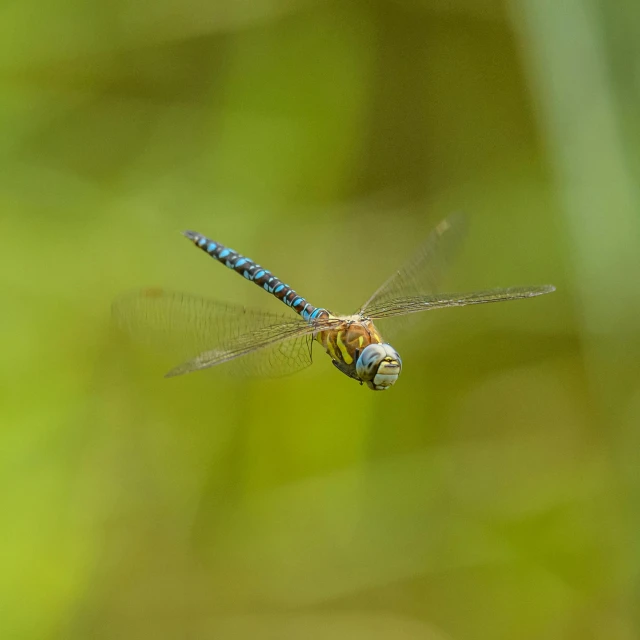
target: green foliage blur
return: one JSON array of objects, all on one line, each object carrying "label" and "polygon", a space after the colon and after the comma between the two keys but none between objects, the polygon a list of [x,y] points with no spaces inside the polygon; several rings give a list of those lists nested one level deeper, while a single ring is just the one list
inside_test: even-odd
[{"label": "green foliage blur", "polygon": [[[640,637],[640,268],[640,182],[640,4],[599,0],[381,0],[345,2],[310,0],[121,0],[4,2],[0,22],[0,275],[4,302],[0,316],[0,639],[158,639],[629,640]],[[397,386],[377,394],[339,374],[317,348],[313,367],[284,379],[243,380],[216,370],[168,380],[162,374],[177,362],[133,344],[110,325],[110,304],[121,293],[152,284],[279,312],[284,306],[196,251],[178,233],[189,227],[229,245],[267,267],[316,304],[349,314],[408,256],[434,224],[454,211],[465,211],[470,225],[467,241],[448,276],[447,290],[553,283],[558,292],[531,300],[431,312],[394,342],[405,363]]]}]

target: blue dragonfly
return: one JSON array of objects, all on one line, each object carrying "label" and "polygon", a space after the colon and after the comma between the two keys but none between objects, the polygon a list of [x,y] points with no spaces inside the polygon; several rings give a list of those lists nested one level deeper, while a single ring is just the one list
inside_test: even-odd
[{"label": "blue dragonfly", "polygon": [[401,317],[430,310],[529,298],[555,291],[554,285],[523,286],[462,293],[437,293],[437,287],[448,258],[461,235],[462,226],[461,217],[455,216],[438,224],[414,255],[385,281],[353,315],[335,315],[326,308],[314,306],[268,270],[241,254],[197,232],[185,230],[184,235],[200,250],[274,296],[295,312],[297,316],[252,309],[188,294],[151,288],[123,295],[114,302],[113,314],[118,326],[138,341],[177,347],[187,360],[169,371],[167,378],[226,364],[247,375],[276,376],[292,373],[312,364],[312,342],[317,341],[330,357],[335,367],[346,375],[373,390],[386,390],[396,382],[402,370],[402,361],[397,351],[385,341],[374,324],[376,320]]}]

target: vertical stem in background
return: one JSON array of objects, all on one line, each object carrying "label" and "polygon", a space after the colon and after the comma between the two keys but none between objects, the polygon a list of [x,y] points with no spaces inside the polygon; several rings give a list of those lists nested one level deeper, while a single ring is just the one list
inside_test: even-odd
[{"label": "vertical stem in background", "polygon": [[[539,123],[547,145],[563,207],[571,252],[568,259],[579,308],[579,320],[587,373],[599,431],[605,438],[610,432],[616,451],[616,463],[631,473],[613,480],[626,482],[633,492],[638,483],[632,470],[636,452],[632,446],[635,435],[629,430],[632,392],[637,392],[639,352],[638,337],[640,286],[639,271],[640,233],[640,204],[625,147],[621,121],[618,117],[614,81],[608,63],[607,43],[598,18],[598,0],[511,0],[512,15],[517,29],[539,112]],[[638,558],[633,556],[635,523],[629,523],[623,534],[616,533],[619,586],[624,596],[632,593],[638,570]],[[624,505],[623,518],[635,512],[632,501]],[[629,602],[624,616],[628,621],[633,605]],[[608,527],[610,533],[616,530],[614,521]]]}]

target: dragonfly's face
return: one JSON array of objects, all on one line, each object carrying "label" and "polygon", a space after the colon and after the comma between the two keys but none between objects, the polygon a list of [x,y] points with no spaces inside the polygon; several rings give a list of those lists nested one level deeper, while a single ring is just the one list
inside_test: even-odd
[{"label": "dragonfly's face", "polygon": [[360,354],[356,364],[356,371],[361,380],[367,384],[372,390],[384,390],[393,385],[397,380],[402,368],[402,362],[398,353],[388,344],[369,344]]}]

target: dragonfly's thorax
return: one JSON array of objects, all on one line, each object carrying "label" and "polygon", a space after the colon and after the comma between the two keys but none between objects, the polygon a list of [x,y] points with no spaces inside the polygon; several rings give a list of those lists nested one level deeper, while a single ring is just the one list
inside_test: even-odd
[{"label": "dragonfly's thorax", "polygon": [[318,332],[316,337],[331,358],[335,366],[346,375],[368,385],[372,390],[383,390],[394,384],[401,370],[401,360],[396,351],[389,345],[384,343],[380,334],[371,320],[358,316],[335,318],[342,321],[330,329]]}]

